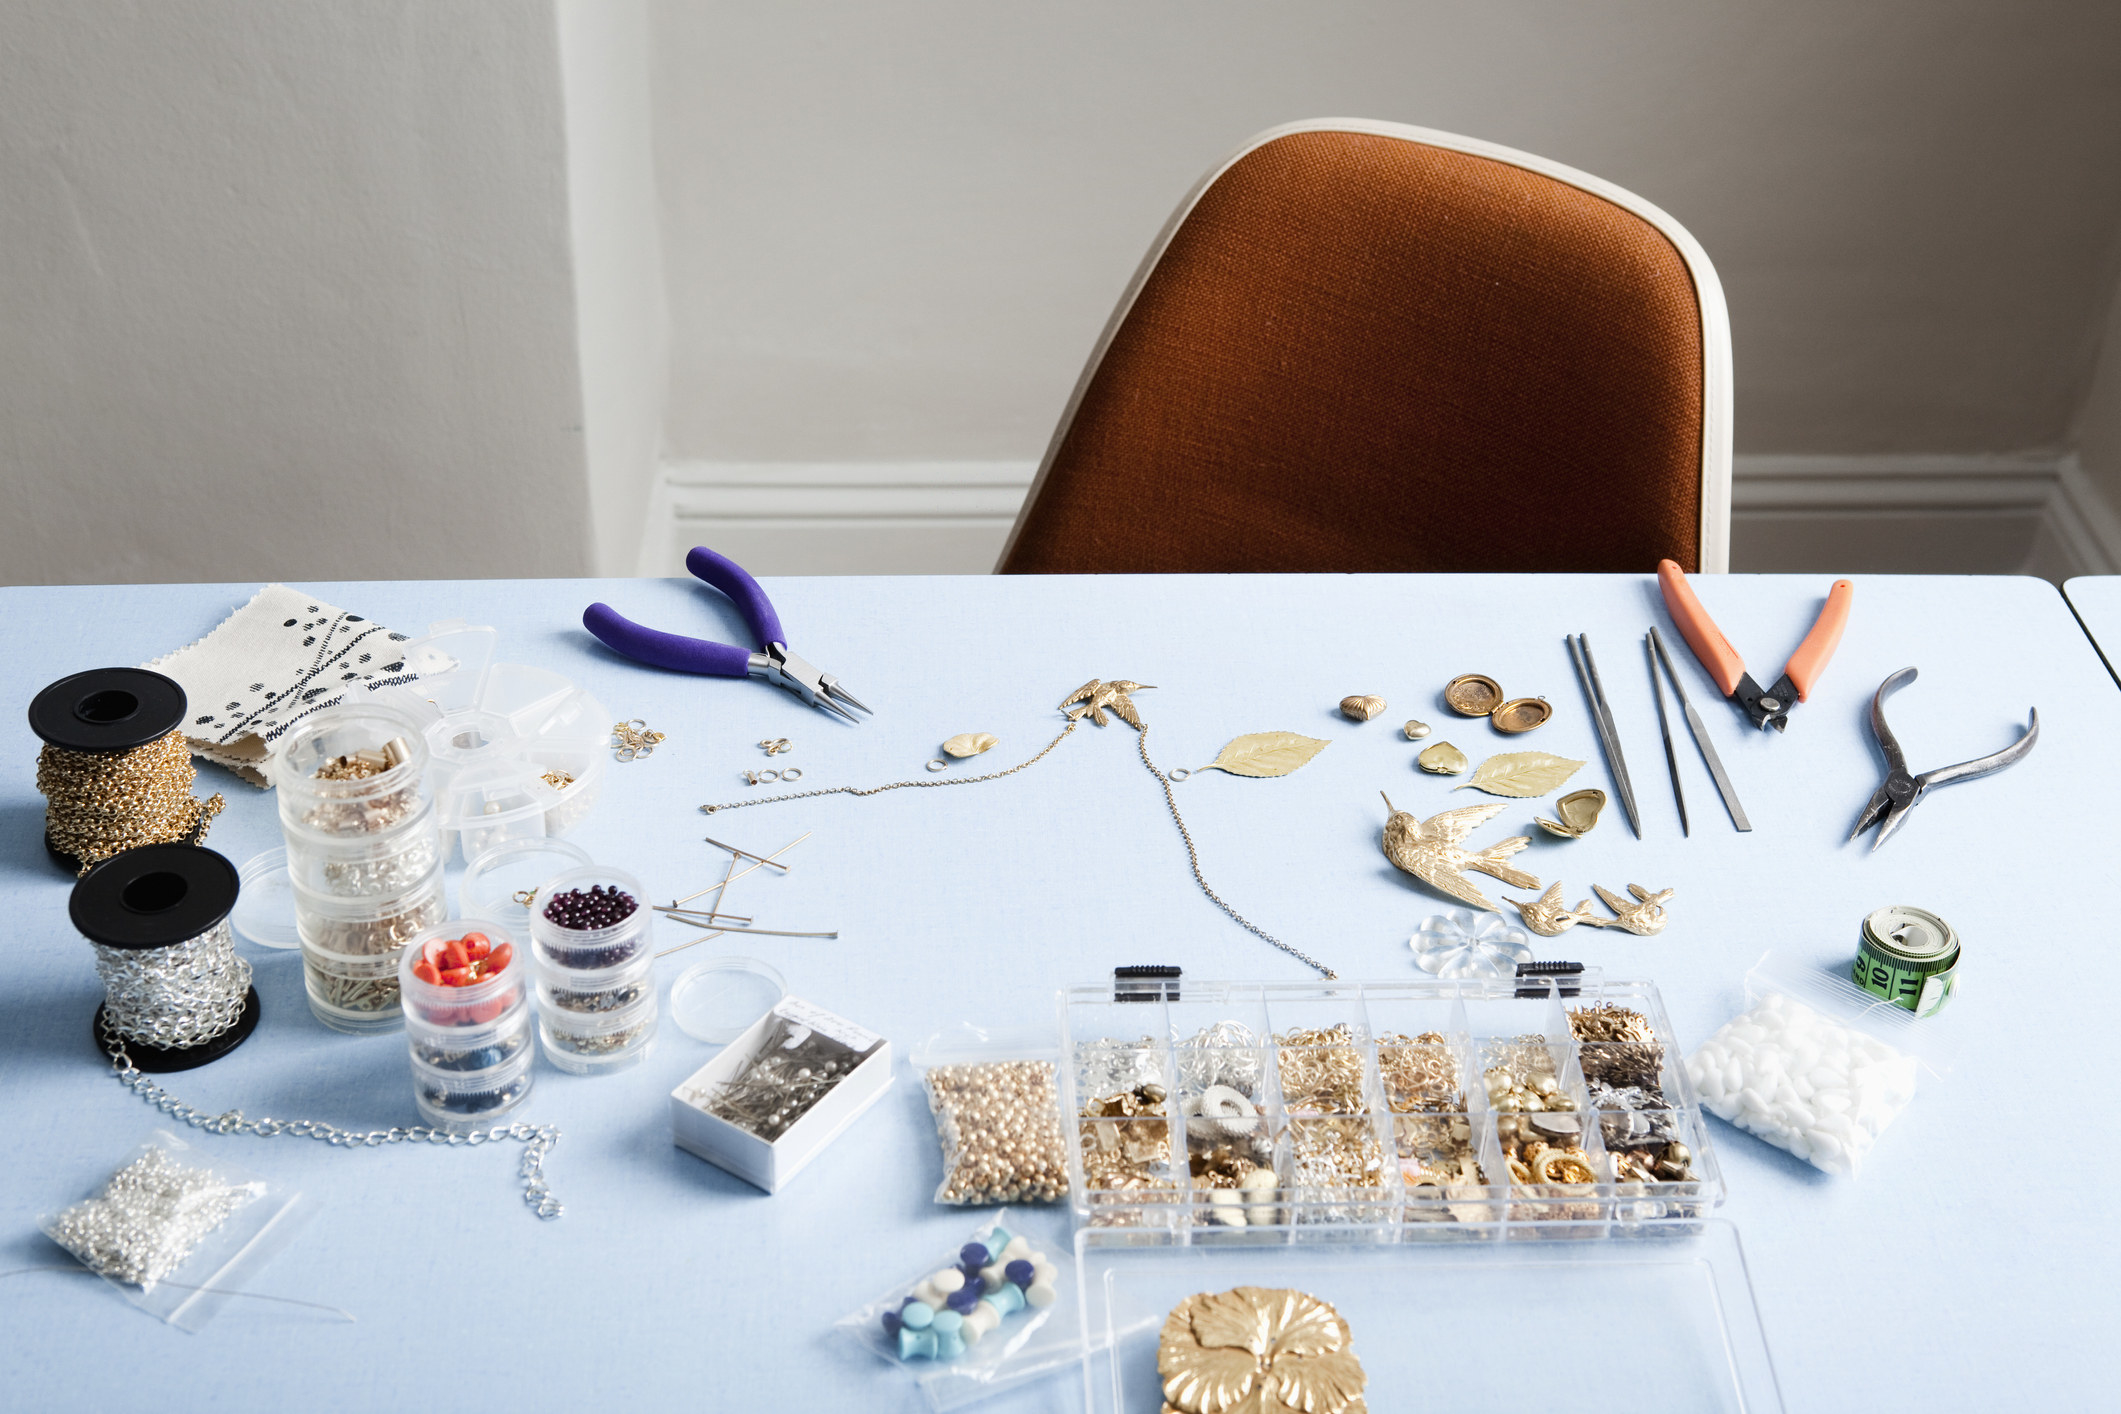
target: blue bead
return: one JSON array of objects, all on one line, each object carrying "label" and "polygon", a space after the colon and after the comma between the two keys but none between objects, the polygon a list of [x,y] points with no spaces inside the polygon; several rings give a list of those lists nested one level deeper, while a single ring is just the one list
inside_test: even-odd
[{"label": "blue bead", "polygon": [[938,1338],[933,1332],[902,1329],[897,1336],[900,1359],[907,1360],[920,1357],[933,1358],[937,1355]]},{"label": "blue bead", "polygon": [[1024,1259],[1016,1259],[1007,1264],[1004,1270],[1006,1278],[1020,1287],[1028,1288],[1036,1278],[1036,1271],[1033,1263]]},{"label": "blue bead", "polygon": [[957,1310],[947,1310],[935,1313],[932,1327],[939,1337],[946,1334],[956,1334],[960,1332],[963,1324],[963,1316]]},{"label": "blue bead", "polygon": [[997,1225],[989,1234],[984,1243],[990,1254],[990,1261],[997,1259],[1013,1238],[1013,1234]]},{"label": "blue bead", "polygon": [[931,1326],[936,1313],[922,1302],[912,1301],[901,1311],[901,1321],[906,1328],[917,1331],[924,1330]]},{"label": "blue bead", "polygon": [[1024,1289],[1010,1283],[1006,1283],[987,1295],[983,1299],[1005,1317],[1023,1309],[1025,1302]]},{"label": "blue bead", "polygon": [[895,1311],[885,1311],[882,1317],[882,1324],[887,1335],[897,1336],[902,1325],[899,1312]]},{"label": "blue bead", "polygon": [[949,1311],[960,1314],[968,1312],[984,1293],[983,1285],[976,1282],[967,1285],[952,1293],[946,1299],[946,1306]]},{"label": "blue bead", "polygon": [[992,1255],[986,1246],[977,1242],[966,1243],[961,1249],[960,1258],[962,1266],[973,1268],[981,1268],[992,1263]]},{"label": "blue bead", "polygon": [[935,1358],[944,1360],[956,1358],[964,1353],[965,1345],[962,1336],[955,1334],[937,1336],[935,1346]]}]

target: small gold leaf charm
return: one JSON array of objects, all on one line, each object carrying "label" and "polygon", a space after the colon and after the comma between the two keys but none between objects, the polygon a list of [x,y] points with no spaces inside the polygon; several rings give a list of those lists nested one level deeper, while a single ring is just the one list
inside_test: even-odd
[{"label": "small gold leaf charm", "polygon": [[964,733],[953,736],[944,742],[942,748],[945,753],[954,758],[967,758],[984,752],[999,744],[999,739],[991,733]]},{"label": "small gold leaf charm", "polygon": [[1417,755],[1416,762],[1421,769],[1428,772],[1447,775],[1461,773],[1467,769],[1470,760],[1463,753],[1448,741],[1440,741],[1429,746]]},{"label": "small gold leaf charm", "polygon": [[1530,798],[1543,795],[1564,783],[1586,763],[1536,751],[1497,754],[1483,761],[1468,782],[1455,789],[1474,788],[1490,794],[1518,798]]},{"label": "small gold leaf charm", "polygon": [[1353,695],[1342,699],[1340,706],[1341,714],[1351,720],[1361,722],[1374,719],[1386,710],[1387,704],[1384,698],[1373,695]]},{"label": "small gold leaf charm", "polygon": [[1606,793],[1596,789],[1586,789],[1561,797],[1556,803],[1557,821],[1535,816],[1535,822],[1549,833],[1566,838],[1579,838],[1595,826],[1607,801]]},{"label": "small gold leaf charm", "polygon": [[1308,763],[1329,742],[1284,731],[1274,731],[1243,735],[1229,742],[1214,761],[1202,769],[1219,769],[1231,774],[1259,778],[1269,778],[1287,775]]}]

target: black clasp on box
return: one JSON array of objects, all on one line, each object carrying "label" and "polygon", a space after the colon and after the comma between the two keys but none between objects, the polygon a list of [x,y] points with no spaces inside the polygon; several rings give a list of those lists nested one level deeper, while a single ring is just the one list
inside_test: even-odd
[{"label": "black clasp on box", "polygon": [[1146,964],[1114,967],[1114,1002],[1151,1002],[1161,1000],[1178,1001],[1180,997],[1181,967],[1167,964]]}]

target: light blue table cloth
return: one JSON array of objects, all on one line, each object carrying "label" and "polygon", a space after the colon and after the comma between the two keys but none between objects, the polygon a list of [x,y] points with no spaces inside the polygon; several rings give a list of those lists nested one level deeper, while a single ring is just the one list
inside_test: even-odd
[{"label": "light blue table cloth", "polygon": [[[1638,842],[1615,806],[1581,842],[1537,841],[1518,862],[1577,897],[1592,883],[1676,888],[1669,931],[1651,940],[1581,928],[1538,949],[1656,982],[1689,1049],[1741,1007],[1740,976],[1769,945],[1817,966],[1847,960],[1864,913],[1889,902],[1935,909],[1966,939],[1962,993],[1944,1016],[1963,1048],[1949,1082],[1927,1084],[1854,1180],[1832,1178],[1712,1120],[1761,1313],[1790,1409],[2092,1407],[2111,1397],[2100,1343],[2116,1312],[2113,1219],[2100,1198],[2121,1156],[2104,1104],[2111,1065],[2108,884],[2121,849],[2121,698],[2052,587],[2027,578],[1861,578],[1841,651],[1785,735],[1750,733],[1675,639],[1680,663],[1756,828],[1733,833],[1691,743],[1680,743],[1695,832],[1680,838],[1641,652],[1642,632],[1664,619],[1652,577],[1312,577],[778,579],[767,583],[797,648],[878,710],[861,727],[840,726],[767,685],[650,672],[605,653],[578,625],[592,598],[670,631],[741,637],[730,606],[689,580],[313,584],[318,596],[411,634],[452,616],[500,628],[501,656],[573,675],[612,711],[669,732],[652,759],[611,766],[603,799],[573,838],[668,898],[721,875],[705,833],[766,853],[809,829],[788,877],[752,876],[729,901],[767,927],[841,930],[838,941],[725,937],[658,964],[663,983],[709,952],[769,957],[796,994],[911,1046],[955,1024],[1051,1024],[1057,988],[1106,980],[1114,963],[1173,961],[1195,978],[1304,979],[1306,970],[1230,923],[1201,896],[1129,729],[1084,727],[1037,767],[1001,782],[697,814],[700,802],[744,800],[760,737],[790,737],[804,788],[917,779],[949,734],[993,731],[1003,744],[954,775],[1022,761],[1059,730],[1059,699],[1090,677],[1133,677],[1159,764],[1201,766],[1238,733],[1287,728],[1332,742],[1307,768],[1278,781],[1204,773],[1177,788],[1210,880],[1240,911],[1357,979],[1413,976],[1409,935],[1448,905],[1382,859],[1380,789],[1422,815],[1486,799],[1417,772],[1399,723],[1420,716],[1473,757],[1533,745],[1591,762],[1572,784],[1611,787],[1562,640],[1585,630],[1599,654],[1645,819]],[[318,1218],[253,1286],[348,1309],[358,1325],[292,1306],[236,1301],[198,1336],[159,1326],[93,1279],[37,1272],[0,1279],[0,1386],[11,1409],[892,1409],[917,1407],[894,1371],[829,1336],[832,1321],[961,1243],[978,1215],[931,1202],[941,1168],[932,1123],[912,1074],[773,1198],[671,1145],[666,1094],[714,1053],[667,1026],[649,1063],[614,1077],[575,1078],[541,1064],[526,1117],[564,1130],[546,1169],[567,1216],[540,1224],[519,1201],[515,1147],[341,1151],[300,1139],[185,1135],[310,1196]],[[10,748],[0,754],[0,879],[10,927],[0,958],[0,1063],[9,1133],[0,1205],[0,1270],[63,1261],[35,1218],[89,1193],[160,1118],[116,1084],[88,1037],[100,986],[65,912],[70,881],[45,859],[26,705],[44,683],[82,668],[140,663],[203,635],[255,585],[0,590]],[[343,1037],[310,1018],[296,954],[249,950],[265,1016],[233,1057],[165,1082],[191,1104],[367,1129],[415,1122],[403,1036]],[[2041,709],[2040,747],[2009,773],[1937,792],[1879,854],[1842,842],[1882,770],[1864,715],[1878,681],[1912,663],[1923,677],[1892,700],[1892,718],[1917,771],[1996,750]],[[1700,596],[1765,681],[1813,622],[1824,576],[1701,578]],[[1556,720],[1531,738],[1505,738],[1440,706],[1441,684],[1468,671],[1557,704]],[[209,766],[199,784],[230,800],[208,843],[238,862],[279,842],[273,798]],[[1081,1408],[1072,1378],[997,1399],[994,1410]],[[1334,710],[1350,692],[1386,696],[1384,717],[1356,726]],[[1500,1408],[1520,1368],[1502,1339],[1492,1358]],[[1066,1214],[1049,1212],[1033,1236],[1064,1249]],[[1653,1371],[1630,1371],[1626,1388],[1655,1402]],[[1496,823],[1533,833],[1526,801]]]},{"label": "light blue table cloth", "polygon": [[2116,677],[2121,678],[2121,640],[2121,575],[2076,577],[2065,582],[2063,591],[2081,624]]}]

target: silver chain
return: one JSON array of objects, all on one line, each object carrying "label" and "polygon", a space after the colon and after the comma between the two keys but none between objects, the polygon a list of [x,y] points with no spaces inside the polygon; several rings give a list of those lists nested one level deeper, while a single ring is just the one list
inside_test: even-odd
[{"label": "silver chain", "polygon": [[1327,980],[1338,980],[1335,972],[1306,953],[1266,932],[1240,914],[1214,891],[1202,874],[1196,847],[1179,811],[1169,778],[1154,765],[1146,749],[1147,727],[1143,726],[1138,733],[1138,746],[1142,761],[1161,786],[1171,815],[1185,843],[1193,875],[1205,896],[1242,927],[1285,953],[1317,971]]},{"label": "silver chain", "polygon": [[[1278,949],[1318,971],[1327,980],[1337,980],[1337,973],[1302,951],[1264,931],[1236,911],[1212,889],[1201,872],[1197,849],[1177,807],[1169,778],[1152,764],[1146,749],[1146,726],[1138,728],[1138,743],[1142,761],[1161,786],[1172,817],[1186,846],[1193,876],[1206,897],[1242,927]],[[923,788],[978,783],[1012,775],[1041,760],[1080,725],[1081,718],[1070,721],[1069,725],[1037,754],[1012,768],[976,777],[933,780],[907,780],[870,788],[834,787],[699,807],[704,813],[834,794],[867,796],[905,787]]]},{"label": "silver chain", "polygon": [[927,788],[972,784],[999,779],[1016,773],[1041,760],[1080,725],[1080,719],[1073,721],[1043,749],[1031,758],[1011,768],[975,777],[901,781],[870,788],[840,787],[824,788],[720,804],[701,805],[703,814],[761,804],[782,802],[834,794],[844,794],[861,797],[906,787]]},{"label": "silver chain", "polygon": [[557,1126],[534,1127],[526,1123],[458,1133],[425,1125],[363,1132],[342,1129],[321,1121],[302,1120],[246,1119],[240,1109],[214,1115],[181,1102],[136,1068],[121,1039],[104,1024],[104,1041],[118,1079],[152,1106],[180,1122],[203,1131],[224,1134],[246,1133],[267,1138],[284,1134],[318,1140],[339,1148],[374,1147],[403,1142],[422,1142],[457,1147],[473,1147],[500,1140],[515,1140],[525,1145],[517,1170],[523,1181],[524,1200],[542,1220],[558,1219],[565,1210],[550,1191],[542,1170],[544,1158],[561,1136]]}]

